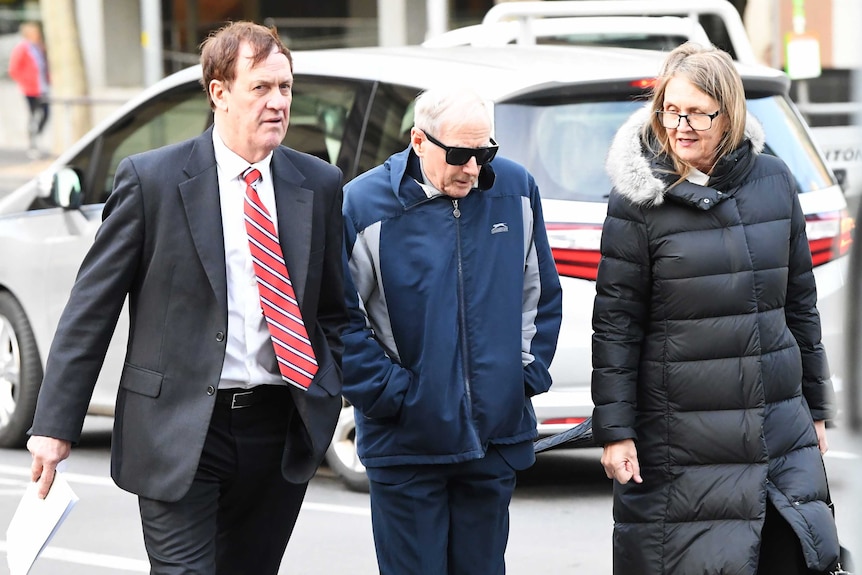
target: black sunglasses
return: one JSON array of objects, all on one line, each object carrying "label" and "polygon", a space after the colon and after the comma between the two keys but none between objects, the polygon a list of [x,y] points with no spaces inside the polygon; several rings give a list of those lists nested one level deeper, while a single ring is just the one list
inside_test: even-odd
[{"label": "black sunglasses", "polygon": [[445,158],[447,164],[455,166],[462,166],[469,162],[471,157],[475,157],[478,165],[483,165],[493,160],[498,150],[498,144],[492,139],[490,139],[491,145],[486,147],[471,148],[447,146],[426,132],[423,131],[427,139],[437,146],[445,150],[446,154]]}]

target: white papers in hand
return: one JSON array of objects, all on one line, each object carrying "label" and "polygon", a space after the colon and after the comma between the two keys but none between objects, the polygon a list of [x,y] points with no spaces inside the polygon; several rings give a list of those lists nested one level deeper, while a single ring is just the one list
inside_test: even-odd
[{"label": "white papers in hand", "polygon": [[7,557],[11,575],[26,575],[37,558],[47,545],[78,500],[62,473],[57,472],[51,488],[45,500],[39,498],[37,492],[37,484],[32,482],[28,486],[22,499],[7,529]]}]

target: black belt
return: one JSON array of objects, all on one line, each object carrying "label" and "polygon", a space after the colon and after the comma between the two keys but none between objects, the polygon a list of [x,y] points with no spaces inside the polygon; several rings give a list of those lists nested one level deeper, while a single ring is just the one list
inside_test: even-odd
[{"label": "black belt", "polygon": [[250,407],[257,404],[271,401],[280,397],[284,397],[289,394],[288,386],[264,385],[261,385],[246,389],[242,388],[218,389],[216,396],[216,403],[229,406],[230,409],[236,409]]}]

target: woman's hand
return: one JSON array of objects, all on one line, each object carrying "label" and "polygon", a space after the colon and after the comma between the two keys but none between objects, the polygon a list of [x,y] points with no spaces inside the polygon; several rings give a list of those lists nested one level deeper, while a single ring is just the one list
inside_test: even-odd
[{"label": "woman's hand", "polygon": [[825,454],[828,450],[828,444],[826,436],[826,427],[825,420],[818,421],[814,421],[814,426],[817,436],[818,442],[818,446],[821,452],[821,454]]},{"label": "woman's hand", "polygon": [[608,478],[615,479],[620,483],[624,484],[631,480],[638,484],[643,482],[640,471],[635,444],[632,439],[627,439],[616,442],[609,443],[604,446],[601,461],[603,467]]}]

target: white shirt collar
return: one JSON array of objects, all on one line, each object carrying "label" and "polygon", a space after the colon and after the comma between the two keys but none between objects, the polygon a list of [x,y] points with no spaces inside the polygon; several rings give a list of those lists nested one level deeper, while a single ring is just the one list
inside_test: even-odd
[{"label": "white shirt collar", "polygon": [[689,172],[686,178],[689,181],[697,185],[706,186],[710,178],[709,175],[697,169],[692,167]]},{"label": "white shirt collar", "polygon": [[424,167],[422,163],[422,159],[420,156],[420,168],[422,176],[422,181],[415,180],[423,190],[427,197],[430,199],[435,197],[444,195],[442,191],[441,191],[431,184],[425,172]]},{"label": "white shirt collar", "polygon": [[240,156],[228,148],[219,135],[216,125],[213,128],[213,142],[216,162],[222,172],[230,178],[240,178],[245,171],[250,165],[260,171],[264,178],[270,177],[270,168],[272,156],[272,151],[263,159],[257,163],[251,164]]}]

